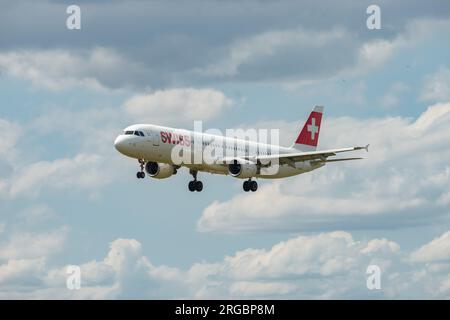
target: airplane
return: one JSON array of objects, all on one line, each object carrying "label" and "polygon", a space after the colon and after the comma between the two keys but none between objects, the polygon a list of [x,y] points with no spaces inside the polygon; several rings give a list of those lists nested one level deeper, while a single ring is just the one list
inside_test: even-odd
[{"label": "airplane", "polygon": [[[289,177],[312,171],[324,166],[325,163],[364,159],[359,157],[327,159],[340,153],[364,149],[367,153],[369,145],[317,151],[318,140],[322,121],[323,106],[315,106],[309,115],[294,143],[289,147],[250,141],[246,139],[239,139],[235,137],[229,137],[150,124],[136,124],[128,127],[115,139],[114,146],[121,154],[138,160],[140,168],[136,175],[139,180],[145,178],[145,172],[152,178],[161,179],[168,178],[176,173],[183,166],[188,168],[193,180],[188,183],[188,188],[191,192],[203,190],[203,182],[197,179],[198,172],[207,172],[215,174],[229,175],[235,178],[244,179],[243,188],[245,192],[255,192],[258,188],[256,178],[274,179]],[[199,156],[200,161],[174,161],[174,148],[182,148],[190,160],[194,157]],[[222,156],[214,156],[206,161],[202,157],[207,147],[211,152]]]}]

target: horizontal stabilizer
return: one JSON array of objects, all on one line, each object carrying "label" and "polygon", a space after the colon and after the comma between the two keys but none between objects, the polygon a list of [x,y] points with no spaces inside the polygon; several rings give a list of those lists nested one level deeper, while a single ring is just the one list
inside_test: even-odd
[{"label": "horizontal stabilizer", "polygon": [[363,159],[365,158],[355,157],[353,158],[344,158],[336,159],[322,160],[316,161],[319,162],[336,162],[341,161],[354,160],[358,160]]}]

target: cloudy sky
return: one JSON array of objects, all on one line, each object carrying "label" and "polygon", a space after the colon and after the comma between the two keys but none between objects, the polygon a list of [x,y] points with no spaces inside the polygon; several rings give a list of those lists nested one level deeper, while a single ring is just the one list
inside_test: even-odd
[{"label": "cloudy sky", "polygon": [[[381,9],[381,30],[368,30],[366,9],[373,1],[248,1],[75,1],[81,8],[81,30],[66,29],[66,7],[74,1],[0,0],[0,249],[0,298],[366,298],[450,298],[450,41],[450,3],[446,1],[376,1]],[[343,147],[371,143],[370,151],[361,162],[330,164],[312,173],[278,181],[259,181],[260,189],[255,193],[242,193],[241,180],[201,173],[204,189],[203,193],[189,193],[186,186],[191,177],[185,169],[167,180],[135,179],[138,163],[115,152],[113,139],[130,123],[146,122],[192,129],[194,120],[204,120],[204,127],[222,129],[248,127],[280,129],[282,143],[289,146],[311,108],[317,104],[325,106],[319,148]],[[381,290],[366,289],[366,268],[374,263],[381,268]],[[81,290],[70,290],[66,288],[67,265],[81,266]]]}]

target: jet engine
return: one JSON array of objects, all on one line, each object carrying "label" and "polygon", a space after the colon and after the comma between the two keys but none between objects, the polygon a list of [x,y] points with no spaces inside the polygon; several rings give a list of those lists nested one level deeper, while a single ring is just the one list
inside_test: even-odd
[{"label": "jet engine", "polygon": [[147,162],[145,165],[145,169],[148,175],[153,178],[160,179],[168,178],[169,177],[176,173],[176,169],[173,165],[169,164],[153,162]]},{"label": "jet engine", "polygon": [[256,175],[258,170],[257,165],[253,162],[247,160],[241,159],[234,159],[228,166],[228,171],[231,176],[244,179],[253,177]]}]

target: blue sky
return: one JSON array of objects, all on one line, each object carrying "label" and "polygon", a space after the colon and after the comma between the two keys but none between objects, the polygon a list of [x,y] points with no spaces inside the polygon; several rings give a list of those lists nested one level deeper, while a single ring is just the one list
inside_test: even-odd
[{"label": "blue sky", "polygon": [[[3,133],[0,145],[0,297],[5,298],[360,298],[450,298],[450,162],[448,126],[450,122],[450,6],[445,2],[380,1],[382,30],[368,30],[365,26],[367,2],[325,2],[315,5],[294,0],[270,3],[255,1],[113,2],[81,1],[82,30],[66,30],[65,1],[28,1],[6,2],[0,16],[0,128]],[[188,193],[187,183],[191,178],[185,169],[166,180],[135,179],[138,163],[117,153],[112,144],[117,134],[129,124],[141,122],[192,128],[194,120],[204,120],[204,128],[258,127],[280,129],[282,143],[289,146],[313,105],[326,106],[319,148],[372,144],[365,160],[358,163],[332,164],[311,173],[279,181],[259,181],[260,190],[253,194],[242,193],[241,181],[228,177],[200,174],[205,186],[203,193]],[[371,264],[381,265],[382,290],[367,291],[365,269]],[[82,266],[82,289],[73,291],[66,288],[66,265]],[[130,101],[140,103],[131,112]]]}]

